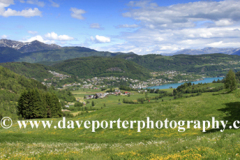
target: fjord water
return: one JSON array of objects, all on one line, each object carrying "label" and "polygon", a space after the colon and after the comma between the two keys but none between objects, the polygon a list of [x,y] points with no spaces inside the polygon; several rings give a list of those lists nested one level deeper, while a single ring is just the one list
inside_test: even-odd
[{"label": "fjord water", "polygon": [[[172,87],[172,88],[176,88],[181,85],[185,83],[175,83],[173,84],[167,84],[159,86],[152,86],[147,88],[152,89],[168,89]],[[187,81],[195,84],[202,83],[211,83],[215,80],[216,82],[218,79],[221,80],[225,77],[211,77],[209,78],[204,78],[203,80],[197,81]]]}]

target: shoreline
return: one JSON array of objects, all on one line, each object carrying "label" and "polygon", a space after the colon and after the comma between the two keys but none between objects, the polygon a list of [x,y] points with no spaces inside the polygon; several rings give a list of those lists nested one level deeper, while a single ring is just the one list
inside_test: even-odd
[{"label": "shoreline", "polygon": [[[214,80],[219,79],[221,80],[225,77],[206,77],[202,78],[202,80],[200,79],[201,80],[190,81],[179,83],[173,83],[165,84],[158,86],[150,86],[144,89],[169,89],[171,86],[172,84],[172,88],[176,88],[182,84],[187,83],[189,83],[190,82],[195,84],[197,82],[202,83],[199,81],[205,81],[205,80],[210,78],[213,79],[211,82],[206,82],[208,83],[212,83],[213,80],[216,79]],[[166,88],[167,87],[169,88]]]}]

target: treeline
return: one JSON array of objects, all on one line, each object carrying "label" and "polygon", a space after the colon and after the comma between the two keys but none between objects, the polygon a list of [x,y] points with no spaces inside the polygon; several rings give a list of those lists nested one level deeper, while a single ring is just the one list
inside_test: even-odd
[{"label": "treeline", "polygon": [[220,80],[218,78],[217,82],[215,79],[212,83],[224,83],[225,80],[224,79]]},{"label": "treeline", "polygon": [[47,92],[43,92],[37,89],[31,89],[33,90],[24,91],[21,95],[18,101],[18,105],[17,107],[19,116],[25,119],[42,118],[55,118],[60,117],[62,116],[61,105],[59,102],[59,100],[55,94],[51,94]]},{"label": "treeline", "polygon": [[182,94],[193,93],[197,93],[212,92],[216,92],[224,89],[224,87],[222,86],[211,88],[207,85],[209,84],[203,83],[205,84],[201,83],[198,83],[196,86],[194,83],[188,82],[189,83],[185,83],[179,86],[175,89],[173,89],[173,96],[180,97],[182,97],[181,93]]}]

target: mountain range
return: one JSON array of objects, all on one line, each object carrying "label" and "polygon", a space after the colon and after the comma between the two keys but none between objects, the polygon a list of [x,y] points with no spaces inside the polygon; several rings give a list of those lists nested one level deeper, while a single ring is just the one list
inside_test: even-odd
[{"label": "mountain range", "polygon": [[[45,64],[50,62],[50,63],[58,61],[63,61],[69,59],[84,57],[98,56],[101,57],[112,57],[120,55],[125,55],[126,53],[122,53],[120,52],[116,53],[108,52],[97,51],[93,49],[82,47],[62,47],[55,44],[46,44],[38,41],[26,42],[21,42],[12,40],[4,39],[0,39],[0,63],[11,62],[19,62],[40,63]],[[199,55],[204,54],[221,53],[231,55],[240,55],[240,48],[216,48],[208,47],[203,49],[186,49],[178,51],[174,53],[168,54],[163,54],[161,55],[171,56],[180,54],[191,55]],[[133,53],[128,53],[129,54],[135,54]]]},{"label": "mountain range", "polygon": [[22,42],[16,41],[5,39],[1,39],[0,42],[0,47],[5,47],[12,48],[22,53],[34,52],[36,51],[49,50],[60,49],[61,47],[55,44],[47,44],[40,42],[36,40],[31,42]]},{"label": "mountain range", "polygon": [[195,50],[183,50],[177,52],[171,56],[166,56],[158,54],[154,54],[138,55],[134,53],[122,53],[120,52],[116,53],[97,51],[93,49],[82,47],[62,47],[52,44],[53,45],[45,44],[37,41],[29,42],[20,42],[3,39],[0,42],[0,65],[26,77],[30,78],[34,78],[41,81],[45,78],[51,78],[52,76],[47,70],[54,70],[60,73],[68,74],[80,78],[87,77],[89,78],[99,76],[123,76],[131,78],[142,79],[149,78],[149,72],[162,71],[162,72],[173,71],[171,70],[182,72],[197,74],[204,74],[207,76],[224,76],[230,67],[236,71],[239,71],[240,53],[240,49],[228,48],[223,49],[215,48],[207,48]]},{"label": "mountain range", "polygon": [[26,42],[21,42],[4,39],[0,39],[0,63],[11,62],[28,62],[30,63],[43,62],[41,61],[48,62],[63,61],[69,59],[77,58],[82,57],[98,56],[107,57],[111,57],[115,56],[119,54],[123,54],[125,53],[120,53],[102,52],[94,50],[89,48],[81,47],[61,47],[57,45],[53,44],[46,44],[38,41]]},{"label": "mountain range", "polygon": [[168,54],[164,54],[162,55],[170,56],[179,54],[196,55],[206,54],[221,53],[231,55],[240,55],[239,50],[240,52],[240,48],[221,48],[205,47],[207,48],[199,49],[185,49],[178,51],[174,53]]}]

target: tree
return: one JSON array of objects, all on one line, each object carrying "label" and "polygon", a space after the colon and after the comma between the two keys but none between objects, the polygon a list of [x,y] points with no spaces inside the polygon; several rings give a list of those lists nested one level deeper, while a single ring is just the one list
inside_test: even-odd
[{"label": "tree", "polygon": [[18,105],[17,107],[18,111],[18,115],[26,119],[39,118],[45,118],[60,117],[62,116],[61,105],[59,101],[59,100],[55,94],[45,93],[47,92],[42,92],[37,89],[31,89],[33,90],[24,91],[21,95],[18,101]]},{"label": "tree", "polygon": [[47,116],[46,101],[43,100],[45,100],[41,93],[36,89],[31,89],[33,90],[30,90],[21,94],[21,95],[18,102],[18,111],[19,115],[22,115],[22,117],[27,119],[38,118],[46,118]]},{"label": "tree", "polygon": [[51,95],[54,106],[55,107],[51,108],[52,117],[57,118],[58,117],[62,117],[61,105],[58,98],[55,94],[53,94]]},{"label": "tree", "polygon": [[47,107],[47,116],[48,118],[52,117],[51,108],[53,108],[54,105],[50,94],[48,92],[45,96],[45,98],[47,106],[46,109]]},{"label": "tree", "polygon": [[230,91],[232,91],[236,89],[237,88],[237,84],[235,76],[235,72],[234,74],[233,70],[229,70],[229,71],[226,76],[224,84],[224,86],[226,89],[230,89]]},{"label": "tree", "polygon": [[175,89],[173,89],[173,94],[174,96],[177,95],[177,90]]}]

